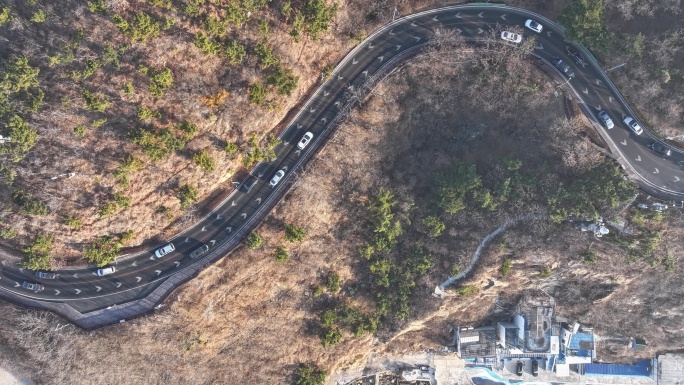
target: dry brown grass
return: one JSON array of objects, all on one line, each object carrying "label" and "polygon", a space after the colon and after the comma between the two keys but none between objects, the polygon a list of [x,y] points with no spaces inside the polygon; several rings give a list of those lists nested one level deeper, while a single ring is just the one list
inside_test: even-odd
[{"label": "dry brown grass", "polygon": [[[411,318],[382,330],[378,337],[353,338],[346,333],[342,344],[324,350],[318,339],[318,312],[330,302],[327,296],[313,298],[312,289],[332,269],[342,276],[341,299],[369,308],[373,306],[364,290],[367,279],[356,252],[365,237],[365,206],[369,193],[381,186],[393,186],[402,197],[414,196],[421,205],[431,196],[428,187],[433,168],[445,167],[453,156],[477,162],[485,173],[497,173],[496,160],[503,155],[515,155],[527,165],[545,165],[559,172],[587,166],[577,162],[583,158],[574,155],[564,164],[557,150],[563,142],[578,155],[593,153],[576,135],[559,136],[558,131],[549,130],[563,112],[561,100],[552,98],[549,81],[530,67],[521,66],[521,85],[539,84],[538,98],[523,104],[527,91],[505,87],[511,80],[496,76],[486,84],[467,76],[452,65],[440,67],[434,63],[456,59],[443,55],[419,60],[380,84],[361,109],[357,110],[313,163],[301,172],[295,188],[257,231],[267,240],[261,250],[251,251],[243,247],[201,273],[197,278],[177,290],[156,314],[93,332],[80,332],[72,326],[57,328],[62,321],[52,315],[0,305],[0,365],[34,378],[38,383],[103,384],[235,384],[286,383],[298,362],[314,362],[331,371],[362,362],[371,351],[395,351],[439,348],[450,340],[449,327],[455,324],[479,323],[515,307],[523,293],[542,288],[558,298],[559,313],[594,325],[601,336],[644,336],[653,350],[683,345],[680,318],[684,311],[681,295],[681,265],[672,273],[664,273],[662,266],[651,270],[641,263],[627,265],[622,250],[568,227],[553,227],[542,223],[509,231],[498,245],[491,246],[474,276],[467,281],[482,288],[477,296],[439,301],[428,295],[449,273],[452,266],[465,263],[483,236],[513,212],[528,212],[542,207],[512,207],[492,213],[470,211],[450,220],[447,235],[426,245],[436,261],[430,272],[417,283]],[[309,232],[303,244],[287,245],[292,258],[283,265],[273,262],[274,247],[284,244],[282,222],[305,226]],[[663,247],[680,256],[681,217],[671,218]],[[496,97],[517,102],[499,109],[476,108],[478,102]],[[598,263],[588,266],[581,264],[581,254],[590,247],[599,255]],[[510,277],[500,277],[498,270],[504,256],[515,260]],[[605,287],[619,285],[613,296],[592,306],[592,301],[605,297]],[[620,357],[624,350],[601,351],[603,358]],[[538,277],[541,266],[554,268],[550,278]],[[544,183],[553,184],[559,176],[550,174]],[[556,147],[543,145],[552,139],[560,141]],[[490,278],[495,281],[494,287],[484,290]],[[350,287],[361,288],[352,294]]]}]

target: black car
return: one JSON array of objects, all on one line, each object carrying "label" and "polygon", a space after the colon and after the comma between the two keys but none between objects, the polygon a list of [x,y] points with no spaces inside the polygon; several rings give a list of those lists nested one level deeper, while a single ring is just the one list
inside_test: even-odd
[{"label": "black car", "polygon": [[585,59],[583,55],[574,47],[570,46],[566,46],[566,51],[568,56],[574,60],[577,64],[582,65],[585,63]]},{"label": "black car", "polygon": [[538,372],[539,362],[536,360],[532,360],[532,375],[536,377],[537,375],[538,377]]},{"label": "black car", "polygon": [[518,361],[516,365],[516,373],[518,376],[522,376],[523,374],[523,363],[522,361]]},{"label": "black car", "polygon": [[240,190],[247,193],[251,191],[252,187],[255,185],[258,180],[255,176],[250,175],[242,184],[240,188]]},{"label": "black car", "polygon": [[670,156],[672,151],[660,143],[654,142],[651,144],[651,148],[655,151],[665,156]]},{"label": "black car", "polygon": [[204,244],[189,254],[189,257],[192,259],[196,258],[207,252],[209,250],[209,246],[205,244]]},{"label": "black car", "polygon": [[553,60],[553,64],[568,78],[572,78],[574,77],[574,73],[568,64],[567,64],[560,59]]}]

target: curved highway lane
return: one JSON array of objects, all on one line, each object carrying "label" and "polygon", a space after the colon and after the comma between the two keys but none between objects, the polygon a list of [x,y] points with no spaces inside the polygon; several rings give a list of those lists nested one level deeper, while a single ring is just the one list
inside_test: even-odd
[{"label": "curved highway lane", "polygon": [[[234,247],[230,242],[245,234],[253,224],[249,222],[281,198],[293,179],[294,171],[324,145],[328,135],[354,100],[355,91],[361,90],[383,75],[385,70],[426,45],[438,29],[449,29],[469,39],[475,39],[500,26],[522,27],[524,38],[537,38],[535,55],[548,65],[554,58],[560,58],[572,68],[576,76],[568,81],[556,70],[558,84],[571,92],[589,118],[598,125],[596,114],[599,110],[605,110],[616,124],[612,129],[598,128],[623,166],[642,187],[667,199],[684,200],[684,154],[673,148],[671,157],[664,157],[648,147],[651,143],[660,141],[646,130],[641,136],[634,135],[622,121],[627,116],[638,118],[603,71],[585,50],[586,62],[578,66],[568,55],[562,29],[548,19],[525,10],[498,5],[460,5],[430,10],[407,16],[379,29],[348,54],[293,119],[280,136],[282,143],[275,148],[277,159],[270,163],[260,163],[250,173],[258,180],[249,193],[237,188],[224,203],[192,227],[171,239],[177,249],[161,258],[154,257],[154,249],[136,255],[120,257],[115,265],[117,270],[114,274],[102,277],[97,276],[95,267],[59,270],[56,280],[37,279],[33,272],[3,263],[0,267],[0,297],[29,306],[48,307],[84,327],[103,326],[121,314],[116,314],[116,307],[146,299],[167,281],[166,294],[184,280],[172,281],[178,274],[202,268]],[[106,321],[94,321],[87,325],[79,324],[77,314],[112,313]],[[539,35],[523,26],[528,18],[536,20],[544,27]],[[38,282],[46,288],[38,293],[22,288],[23,281]],[[306,132],[312,132],[315,136],[303,151],[296,144]],[[192,260],[188,255],[203,244],[209,245],[209,252]],[[285,175],[277,186],[271,187],[268,183],[277,170],[285,170]],[[129,311],[128,316],[139,315],[150,310],[149,304]],[[148,301],[158,303],[164,296],[158,296]]]}]

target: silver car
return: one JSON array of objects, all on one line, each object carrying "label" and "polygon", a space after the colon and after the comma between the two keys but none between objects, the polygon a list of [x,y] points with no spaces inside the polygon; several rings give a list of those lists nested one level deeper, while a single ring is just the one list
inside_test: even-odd
[{"label": "silver car", "polygon": [[175,245],[174,247],[173,243],[170,243],[155,251],[156,258],[160,258],[169,253],[175,250]]},{"label": "silver car", "polygon": [[97,270],[97,272],[96,272],[98,276],[104,276],[112,274],[116,272],[116,271],[115,267],[111,266],[110,267],[102,268]]},{"label": "silver car", "polygon": [[599,111],[597,115],[598,115],[598,117],[608,129],[612,129],[614,126],[614,124],[612,120],[605,111]]},{"label": "silver car", "polygon": [[313,133],[310,132],[306,132],[297,145],[298,149],[303,150],[309,143],[313,137]]},{"label": "silver car", "polygon": [[538,33],[542,32],[543,28],[542,25],[531,19],[527,19],[529,20],[526,20],[525,25],[527,28],[533,31]]},{"label": "silver car", "polygon": [[35,276],[41,279],[54,279],[58,276],[57,275],[56,273],[40,271],[36,271],[35,274]]},{"label": "silver car", "polygon": [[624,119],[624,123],[637,135],[641,135],[643,133],[643,129],[642,128],[633,118],[628,116]]},{"label": "silver car", "polygon": [[269,184],[271,187],[275,187],[279,182],[285,174],[285,171],[281,169],[275,174],[269,183]]}]

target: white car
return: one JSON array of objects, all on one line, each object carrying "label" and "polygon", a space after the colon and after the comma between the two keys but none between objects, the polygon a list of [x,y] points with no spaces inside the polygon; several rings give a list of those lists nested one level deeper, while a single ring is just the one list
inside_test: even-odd
[{"label": "white car", "polygon": [[501,32],[501,38],[504,40],[509,41],[515,43],[519,43],[523,40],[521,35],[506,31]]},{"label": "white car", "polygon": [[174,247],[173,243],[170,243],[155,251],[156,258],[160,258],[169,253],[175,250],[175,245]]},{"label": "white car", "polygon": [[628,116],[624,119],[624,123],[637,135],[641,135],[643,133],[643,129],[642,128],[633,118]]},{"label": "white car", "polygon": [[313,133],[310,132],[306,132],[297,145],[298,149],[303,150],[309,143],[313,137]]},{"label": "white car", "polygon": [[274,175],[269,184],[270,184],[271,187],[275,187],[279,182],[285,174],[285,171],[281,169]]},{"label": "white car", "polygon": [[112,274],[116,271],[115,267],[111,266],[110,267],[102,268],[97,270],[97,275],[100,276],[105,276],[111,274]]},{"label": "white car", "polygon": [[529,19],[525,22],[525,26],[529,29],[535,32],[540,33],[541,33],[543,29],[542,25],[531,19]]},{"label": "white car", "polygon": [[605,111],[600,111],[598,114],[598,118],[603,122],[606,127],[606,128],[611,129],[614,127],[614,124],[612,120]]}]

